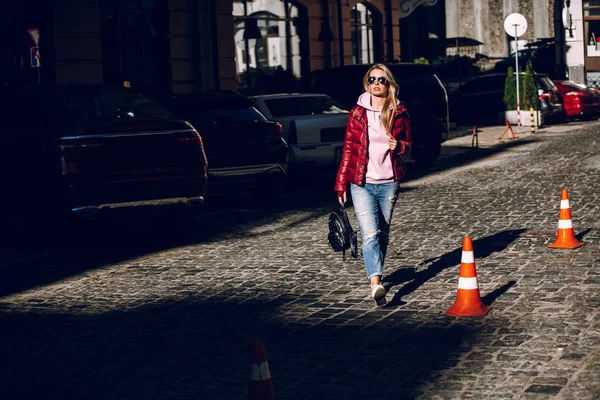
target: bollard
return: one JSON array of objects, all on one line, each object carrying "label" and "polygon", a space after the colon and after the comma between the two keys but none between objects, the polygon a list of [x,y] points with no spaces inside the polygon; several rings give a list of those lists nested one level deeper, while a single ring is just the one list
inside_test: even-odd
[{"label": "bollard", "polygon": [[501,140],[506,133],[510,134],[509,135],[509,139],[515,139],[516,137],[508,120],[506,120],[506,128],[498,140]]},{"label": "bollard", "polygon": [[530,107],[530,113],[531,129],[531,133],[534,133],[535,131],[535,126],[534,111],[533,107]]}]

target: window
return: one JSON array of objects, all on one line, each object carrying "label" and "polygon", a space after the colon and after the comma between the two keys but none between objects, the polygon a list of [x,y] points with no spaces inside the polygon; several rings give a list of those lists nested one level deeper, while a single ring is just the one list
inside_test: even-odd
[{"label": "window", "polygon": [[243,107],[241,108],[234,108],[226,109],[228,108],[212,109],[200,109],[196,111],[193,118],[194,126],[200,127],[213,125],[214,123],[225,122],[250,122],[259,121],[263,122],[267,119],[255,107]]},{"label": "window", "polygon": [[325,96],[315,96],[311,97],[307,96],[297,96],[299,97],[282,98],[267,100],[265,102],[274,118],[281,117],[306,115],[329,114],[343,114],[349,112],[330,98]]},{"label": "window", "polygon": [[557,90],[557,89],[553,82],[546,76],[538,76],[540,75],[536,76],[536,83],[539,85],[540,89],[547,91],[553,92]]},{"label": "window", "polygon": [[378,49],[374,44],[379,42],[376,33],[375,28],[380,26],[378,19],[374,13],[363,3],[358,3],[351,11],[351,32],[352,46],[353,64],[364,64],[373,63],[379,58]]},{"label": "window", "polygon": [[587,44],[586,53],[588,57],[596,57],[600,56],[600,37],[597,35],[600,35],[600,1],[597,0],[583,1],[584,27],[585,40]]},{"label": "window", "polygon": [[160,91],[169,86],[167,69],[169,64],[164,61],[168,57],[166,47],[162,44],[168,35],[164,16],[164,2],[149,0],[104,0],[100,2],[102,15],[101,24],[103,83],[120,84],[124,81],[129,81],[134,89],[148,91]]},{"label": "window", "polygon": [[[506,80],[506,75],[497,75],[485,76],[474,78],[466,83],[458,89],[461,94],[469,94],[490,92],[499,91],[504,91],[505,84]],[[521,74],[521,80],[523,75]]]},{"label": "window", "polygon": [[264,82],[254,82],[258,77],[269,75],[278,70],[286,71],[296,78],[300,77],[302,73],[301,37],[307,34],[303,28],[307,19],[304,9],[293,4],[293,0],[275,0],[260,2],[256,2],[248,0],[234,0],[233,5],[235,51],[236,68],[241,88],[248,88],[254,86],[258,86]]}]

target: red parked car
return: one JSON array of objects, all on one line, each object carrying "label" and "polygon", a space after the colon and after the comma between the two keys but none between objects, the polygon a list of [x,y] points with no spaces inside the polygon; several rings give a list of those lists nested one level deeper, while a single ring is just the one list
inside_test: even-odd
[{"label": "red parked car", "polygon": [[577,83],[570,81],[554,81],[555,84],[563,100],[564,110],[566,117],[593,117],[600,114],[600,92],[594,88],[586,85]]}]

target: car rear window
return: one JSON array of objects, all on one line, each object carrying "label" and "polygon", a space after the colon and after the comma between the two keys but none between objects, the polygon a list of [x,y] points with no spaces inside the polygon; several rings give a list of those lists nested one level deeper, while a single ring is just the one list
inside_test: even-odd
[{"label": "car rear window", "polygon": [[270,99],[264,101],[274,118],[280,117],[326,114],[343,114],[349,112],[342,106],[330,98],[325,96],[293,96],[295,97]]},{"label": "car rear window", "polygon": [[168,119],[172,118],[171,112],[151,99],[136,93],[130,93],[119,91],[106,91],[97,95],[93,95],[89,97],[76,95],[68,95],[68,106],[71,111],[77,113],[81,110],[88,107],[93,107],[94,112],[86,117],[90,120],[120,121],[136,119]]},{"label": "car rear window", "polygon": [[49,122],[57,126],[71,127],[76,129],[99,123],[125,122],[146,120],[163,120],[173,118],[172,113],[166,108],[151,99],[131,90],[126,89],[122,90],[103,89],[98,87],[87,88],[62,88],[58,87],[50,90],[42,89],[31,92],[31,102],[39,106],[40,110],[44,113]]},{"label": "car rear window", "polygon": [[193,117],[193,124],[198,126],[226,122],[244,122],[267,121],[266,117],[257,109],[254,107],[239,107],[241,108],[201,109],[199,108],[195,110]]}]

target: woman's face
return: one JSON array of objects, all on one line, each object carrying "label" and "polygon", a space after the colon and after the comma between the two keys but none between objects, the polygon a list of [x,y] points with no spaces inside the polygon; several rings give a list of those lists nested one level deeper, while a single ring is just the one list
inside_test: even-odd
[{"label": "woman's face", "polygon": [[368,78],[369,90],[371,94],[380,97],[386,97],[389,89],[389,83],[384,72],[379,69],[373,69],[370,73]]}]

